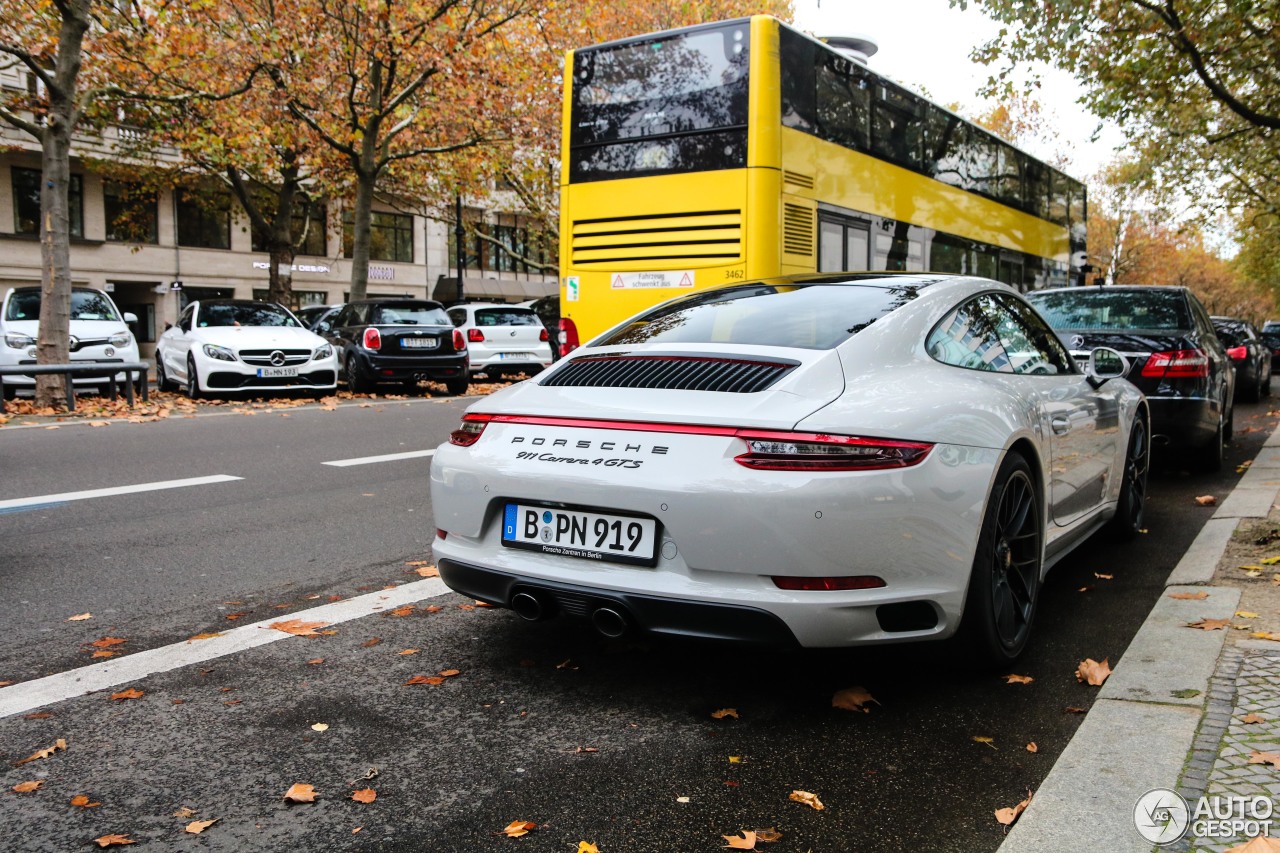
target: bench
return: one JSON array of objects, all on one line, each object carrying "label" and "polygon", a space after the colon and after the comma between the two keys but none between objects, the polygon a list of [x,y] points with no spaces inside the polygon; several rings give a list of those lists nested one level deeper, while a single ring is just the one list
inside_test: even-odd
[{"label": "bench", "polygon": [[149,362],[81,362],[83,363],[9,366],[0,366],[0,413],[5,412],[5,376],[63,375],[66,387],[68,411],[75,412],[75,402],[73,382],[74,377],[106,377],[109,399],[113,401],[117,399],[117,374],[123,372],[129,375],[124,384],[128,405],[133,406],[135,402],[134,391],[134,382],[139,382],[142,402],[148,401],[148,388],[147,377],[150,366]]}]

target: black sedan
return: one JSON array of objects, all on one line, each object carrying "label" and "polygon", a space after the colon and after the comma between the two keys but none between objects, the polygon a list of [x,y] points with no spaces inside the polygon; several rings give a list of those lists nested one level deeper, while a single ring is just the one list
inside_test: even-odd
[{"label": "black sedan", "polygon": [[332,318],[320,321],[315,331],[333,344],[338,353],[340,368],[350,391],[357,393],[371,392],[380,383],[401,383],[412,387],[421,379],[443,382],[450,394],[464,394],[469,386],[469,365],[466,341],[460,331],[455,329],[442,305],[434,301],[402,299],[370,299],[348,303]]},{"label": "black sedan", "polygon": [[1188,453],[1193,467],[1212,472],[1222,465],[1224,443],[1232,434],[1235,369],[1212,325],[1208,312],[1188,288],[1170,286],[1102,286],[1039,290],[1026,295],[1078,360],[1102,345],[1118,350],[1131,361],[1127,379],[1143,391],[1149,401],[1154,446]]},{"label": "black sedan", "polygon": [[1243,319],[1228,317],[1215,316],[1211,319],[1218,336],[1235,366],[1236,376],[1236,397],[1250,402],[1257,402],[1270,394],[1272,351],[1253,324]]}]

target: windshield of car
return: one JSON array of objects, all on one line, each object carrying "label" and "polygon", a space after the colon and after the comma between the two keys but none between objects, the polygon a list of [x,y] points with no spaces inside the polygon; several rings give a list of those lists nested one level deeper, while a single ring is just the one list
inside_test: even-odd
[{"label": "windshield of car", "polygon": [[1193,328],[1186,301],[1180,292],[1171,290],[1136,290],[1112,291],[1090,288],[1081,288],[1073,291],[1033,292],[1026,296],[1053,329],[1094,330],[1136,330],[1177,331]]},{"label": "windshield of car", "polygon": [[762,285],[756,284],[706,291],[670,302],[643,314],[621,328],[592,343],[600,345],[651,343],[722,343],[793,347],[809,349],[831,349],[917,296],[914,288],[871,286],[813,285]]},{"label": "windshield of car", "polygon": [[292,315],[280,306],[270,303],[244,303],[210,303],[201,306],[198,316],[198,327],[247,326],[275,326],[298,327],[299,324]]},{"label": "windshield of car", "polygon": [[541,322],[533,311],[525,308],[488,308],[475,310],[475,325],[479,327],[504,326],[540,326]]},{"label": "windshield of car", "polygon": [[[93,290],[76,289],[72,291],[70,320],[122,322],[114,306],[103,293]],[[39,289],[34,288],[15,291],[10,298],[5,316],[6,320],[38,320],[40,312],[41,294]]]},{"label": "windshield of car", "polygon": [[449,317],[441,307],[428,305],[400,305],[388,306],[376,305],[372,308],[370,323],[375,324],[408,325],[450,325]]}]

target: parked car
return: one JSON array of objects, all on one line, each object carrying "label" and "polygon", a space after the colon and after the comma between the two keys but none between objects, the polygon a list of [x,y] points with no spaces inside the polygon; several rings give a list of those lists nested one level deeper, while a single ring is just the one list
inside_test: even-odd
[{"label": "parked car", "polygon": [[509,373],[536,374],[553,362],[548,331],[534,311],[523,306],[486,303],[465,303],[448,309],[449,318],[466,336],[470,360],[471,375],[482,372],[495,379]]},{"label": "parked car", "polygon": [[826,647],[945,638],[962,629],[986,659],[1006,666],[1026,647],[1046,571],[1101,524],[1127,538],[1142,528],[1149,453],[1148,414],[1141,392],[1123,378],[1126,359],[1110,348],[1099,348],[1079,367],[1043,320],[1013,288],[985,279],[940,275],[844,274],[744,283],[682,296],[641,313],[533,379],[477,400],[433,459],[430,482],[436,537],[433,548],[443,580],[454,590],[535,621],[558,613],[587,619],[605,636],[641,633]]},{"label": "parked car", "polygon": [[1257,328],[1247,321],[1237,318],[1213,316],[1211,320],[1216,332],[1235,368],[1236,377],[1235,398],[1255,402],[1270,394],[1272,370],[1271,365],[1272,351],[1260,336]]},{"label": "parked car", "polygon": [[450,394],[463,395],[469,386],[468,353],[463,333],[454,327],[441,304],[432,300],[391,299],[371,299],[348,303],[331,318],[319,320],[315,330],[335,346],[348,389],[356,393],[372,392],[377,384],[394,382],[415,385],[421,379],[443,382]]},{"label": "parked car", "polygon": [[315,305],[303,307],[293,312],[305,328],[315,331],[317,325],[323,320],[332,318],[342,306],[341,304],[333,305]]},{"label": "parked car", "polygon": [[1264,344],[1269,350],[1271,354],[1271,361],[1273,374],[1278,369],[1280,369],[1280,330],[1276,331],[1264,331],[1259,332],[1260,337]]},{"label": "parked car", "polygon": [[1263,332],[1280,332],[1280,320],[1266,320],[1261,330]]},{"label": "parked car", "polygon": [[548,332],[553,359],[557,361],[560,356],[560,331],[559,327],[560,317],[560,298],[558,294],[553,294],[517,304],[529,308],[537,314]]},{"label": "parked car", "polygon": [[[106,292],[92,288],[72,287],[70,308],[70,362],[77,363],[139,362],[140,358],[137,342],[128,325],[138,323],[135,315],[121,312]],[[0,349],[0,366],[35,365],[41,298],[40,286],[10,288],[5,295],[0,311],[0,334],[4,344]],[[4,395],[11,399],[20,388],[35,389],[35,376],[14,375],[4,377]],[[103,377],[73,377],[75,390],[99,390],[104,382]],[[115,376],[117,382],[129,381],[126,373]]]},{"label": "parked car", "polygon": [[191,301],[181,313],[176,324],[168,327],[157,342],[156,359],[157,386],[164,391],[181,382],[192,399],[208,392],[228,392],[246,390],[332,390],[337,386],[337,361],[332,344],[302,327],[295,315],[276,303],[243,300],[215,299]]},{"label": "parked car", "polygon": [[1189,455],[1193,467],[1215,471],[1222,465],[1224,442],[1230,440],[1233,428],[1235,370],[1214,329],[1207,311],[1188,288],[1169,286],[1103,286],[1039,290],[1027,296],[1078,359],[1084,358],[1092,348],[1108,345],[1129,358],[1128,379],[1146,395],[1150,408],[1154,444]]}]

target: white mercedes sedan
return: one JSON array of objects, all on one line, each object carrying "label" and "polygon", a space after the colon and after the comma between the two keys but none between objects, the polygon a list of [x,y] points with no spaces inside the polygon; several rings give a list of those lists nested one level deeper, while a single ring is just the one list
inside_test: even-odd
[{"label": "white mercedes sedan", "polygon": [[337,384],[337,359],[333,347],[324,338],[304,328],[294,315],[278,304],[245,300],[216,299],[190,302],[182,312],[176,325],[168,327],[157,342],[156,357],[157,388],[164,391],[181,382],[190,397],[195,398],[205,393],[283,390],[333,390]]},{"label": "white mercedes sedan", "polygon": [[430,480],[440,575],[452,589],[535,621],[558,615],[582,618],[607,637],[638,633],[823,647],[947,638],[960,631],[991,664],[1008,664],[1026,648],[1046,571],[1086,537],[1103,528],[1123,538],[1142,527],[1150,447],[1149,416],[1143,395],[1124,379],[1125,358],[1103,347],[1077,363],[1038,314],[1011,288],[989,280],[937,274],[844,274],[768,280],[702,291],[661,304],[613,328],[538,376],[477,401],[433,459]]}]

